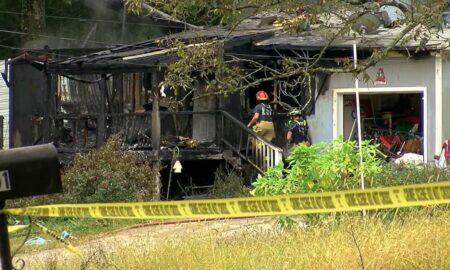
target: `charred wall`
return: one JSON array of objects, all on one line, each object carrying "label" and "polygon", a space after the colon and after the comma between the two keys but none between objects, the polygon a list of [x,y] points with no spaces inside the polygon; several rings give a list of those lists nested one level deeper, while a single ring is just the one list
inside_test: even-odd
[{"label": "charred wall", "polygon": [[43,116],[47,108],[45,96],[46,90],[45,74],[31,65],[27,61],[11,64],[11,98],[11,121],[10,145],[13,147],[32,145],[39,139],[34,136],[35,123],[39,121],[38,116]]}]

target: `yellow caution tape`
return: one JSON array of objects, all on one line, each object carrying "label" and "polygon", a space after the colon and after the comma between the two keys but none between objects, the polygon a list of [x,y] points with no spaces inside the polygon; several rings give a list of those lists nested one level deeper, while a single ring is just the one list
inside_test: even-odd
[{"label": "yellow caution tape", "polygon": [[53,238],[57,240],[61,243],[64,244],[65,248],[71,252],[81,257],[81,254],[79,250],[67,241],[58,236],[57,233],[56,233],[45,227],[37,223],[34,223],[33,221],[32,225],[37,227],[41,232],[48,235]]},{"label": "yellow caution tape", "polygon": [[13,226],[8,226],[8,233],[13,233],[24,230],[25,229],[29,228],[29,225],[11,225]]},{"label": "yellow caution tape", "polygon": [[[67,249],[71,252],[79,256],[81,256],[81,254],[78,249],[77,249],[71,244],[67,241],[58,236],[57,233],[56,233],[45,227],[39,224],[33,222],[32,225],[37,227],[42,233],[46,234],[64,244],[66,249]],[[8,233],[13,233],[26,229],[30,227],[30,225],[14,225],[12,226],[8,226]]]},{"label": "yellow caution tape", "polygon": [[256,197],[221,199],[173,201],[165,202],[119,203],[71,204],[46,205],[23,208],[5,209],[1,211],[5,214],[53,217],[75,217],[84,218],[88,217],[110,219],[161,219],[208,218],[227,218],[259,216],[308,214],[366,210],[407,207],[427,205],[446,204],[450,203],[450,182],[431,183],[360,190],[285,195],[264,197]]}]

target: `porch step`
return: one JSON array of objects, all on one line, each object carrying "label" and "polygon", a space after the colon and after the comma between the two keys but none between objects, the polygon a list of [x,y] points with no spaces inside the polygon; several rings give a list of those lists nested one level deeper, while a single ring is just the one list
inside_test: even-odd
[{"label": "porch step", "polygon": [[234,169],[238,170],[242,170],[242,159],[239,157],[233,155],[233,151],[231,150],[224,150],[222,153],[223,159],[227,161]]}]

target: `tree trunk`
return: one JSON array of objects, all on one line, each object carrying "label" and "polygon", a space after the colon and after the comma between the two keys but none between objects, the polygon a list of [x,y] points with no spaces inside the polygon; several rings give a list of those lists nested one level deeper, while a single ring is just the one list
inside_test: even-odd
[{"label": "tree trunk", "polygon": [[[22,0],[22,14],[21,31],[27,33],[39,35],[44,33],[46,28],[45,11],[45,0]],[[23,41],[28,41],[36,38],[36,36],[30,35],[23,35]]]}]

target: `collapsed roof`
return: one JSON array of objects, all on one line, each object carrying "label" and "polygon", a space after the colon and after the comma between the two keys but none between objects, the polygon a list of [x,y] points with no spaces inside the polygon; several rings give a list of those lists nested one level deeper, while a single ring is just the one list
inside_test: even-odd
[{"label": "collapsed roof", "polygon": [[199,29],[187,31],[167,36],[162,39],[156,39],[130,45],[118,46],[102,51],[78,57],[72,57],[62,60],[49,62],[47,69],[50,73],[96,73],[100,71],[117,72],[124,70],[138,70],[156,68],[166,64],[174,59],[174,50],[160,46],[161,40],[178,40],[189,43],[196,40],[200,40],[204,42],[219,40],[224,41],[225,49],[230,49],[237,46],[250,45],[273,36],[276,31],[280,31],[283,27],[277,27],[270,24],[261,25],[262,19],[248,19],[231,32],[225,28],[215,27],[204,29]]},{"label": "collapsed roof", "polygon": [[[292,17],[269,14],[254,16],[242,21],[231,33],[227,28],[215,27],[204,29],[194,29],[164,37],[164,39],[179,40],[191,44],[198,41],[197,45],[217,40],[223,41],[227,52],[239,46],[245,46],[249,50],[269,51],[280,50],[319,50],[328,45],[328,50],[333,51],[339,50],[344,51],[350,50],[355,43],[362,49],[371,50],[391,46],[394,38],[403,32],[404,26],[388,28],[381,27],[367,34],[361,34],[354,32],[347,36],[339,36],[330,43],[322,31],[323,27],[313,25],[310,30],[297,33],[293,33],[286,30],[284,22],[300,20],[300,16]],[[159,68],[174,60],[176,56],[174,49],[170,49],[160,46],[161,39],[156,39],[130,45],[112,47],[110,49],[78,57],[73,57],[48,63],[47,69],[50,73],[69,74],[128,72]],[[450,36],[450,29],[445,29],[437,37],[431,38],[424,45],[421,40],[412,39],[400,45],[393,46],[397,50],[415,50],[420,47],[429,50],[436,50],[448,47],[447,40]]]}]

